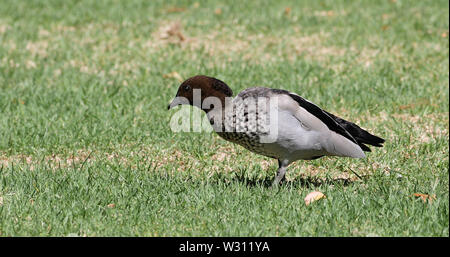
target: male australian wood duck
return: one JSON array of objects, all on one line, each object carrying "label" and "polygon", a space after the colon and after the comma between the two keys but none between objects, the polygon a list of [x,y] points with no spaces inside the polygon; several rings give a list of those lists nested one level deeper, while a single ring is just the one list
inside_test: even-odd
[{"label": "male australian wood duck", "polygon": [[233,91],[222,81],[209,76],[198,75],[188,79],[181,84],[174,100],[169,104],[168,110],[180,104],[187,104],[199,107],[206,112],[208,118],[215,131],[224,139],[241,145],[251,151],[266,156],[277,159],[279,166],[273,185],[278,185],[285,175],[287,166],[298,159],[311,160],[326,156],[337,156],[359,158],[365,157],[364,151],[372,151],[366,145],[381,147],[385,140],[370,133],[353,123],[338,117],[326,111],[309,101],[294,93],[284,90],[261,87],[256,87],[245,89],[232,99]]}]

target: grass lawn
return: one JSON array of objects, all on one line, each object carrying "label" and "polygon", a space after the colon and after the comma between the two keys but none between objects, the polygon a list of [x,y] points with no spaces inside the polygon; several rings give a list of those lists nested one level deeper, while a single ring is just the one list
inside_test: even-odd
[{"label": "grass lawn", "polygon": [[[0,236],[449,236],[449,1],[218,1],[24,1],[0,0]],[[327,158],[311,161],[298,161],[289,167],[286,184],[275,190],[269,187],[277,168],[277,161],[256,155],[211,133],[173,133],[168,124],[175,110],[167,111],[167,105],[174,96],[181,80],[197,74],[209,75],[225,81],[236,93],[251,86],[263,86],[293,91],[314,102],[328,111],[356,123],[386,140],[384,148],[374,148],[365,159]],[[303,200],[311,191],[322,191],[327,197],[306,207]],[[415,192],[430,195],[434,199],[426,202],[414,196]],[[191,114],[200,110],[186,107]]]}]

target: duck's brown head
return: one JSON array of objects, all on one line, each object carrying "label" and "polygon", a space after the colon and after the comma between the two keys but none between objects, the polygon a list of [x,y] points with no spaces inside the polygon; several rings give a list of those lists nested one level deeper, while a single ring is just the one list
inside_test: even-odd
[{"label": "duck's brown head", "polygon": [[233,93],[231,89],[222,81],[215,78],[202,75],[198,75],[185,80],[179,87],[176,96],[169,105],[168,108],[169,109],[179,105],[186,104],[196,106],[206,111],[210,108],[202,108],[202,104],[205,98],[211,97],[215,97],[220,100],[224,107],[225,99],[227,97],[232,97]]}]

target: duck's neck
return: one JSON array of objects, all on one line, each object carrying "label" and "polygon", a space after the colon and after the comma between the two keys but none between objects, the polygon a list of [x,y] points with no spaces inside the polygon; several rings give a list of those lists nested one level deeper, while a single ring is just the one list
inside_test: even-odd
[{"label": "duck's neck", "polygon": [[213,107],[214,108],[207,108],[201,109],[207,114],[208,118],[211,118],[216,117],[220,115],[224,116],[225,111],[226,107],[227,104],[225,100],[223,100],[222,99],[221,104],[219,107],[216,103]]}]

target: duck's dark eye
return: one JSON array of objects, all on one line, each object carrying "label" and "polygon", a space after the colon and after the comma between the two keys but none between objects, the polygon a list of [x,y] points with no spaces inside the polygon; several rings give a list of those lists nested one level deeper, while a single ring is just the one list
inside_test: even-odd
[{"label": "duck's dark eye", "polygon": [[192,88],[188,85],[185,85],[184,88],[185,91],[188,91]]}]

